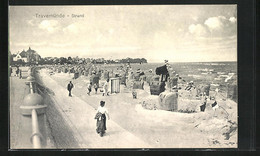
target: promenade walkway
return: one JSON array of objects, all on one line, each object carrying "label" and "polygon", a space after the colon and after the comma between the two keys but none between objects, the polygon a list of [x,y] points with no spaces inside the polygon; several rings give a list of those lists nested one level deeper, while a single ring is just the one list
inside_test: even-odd
[{"label": "promenade walkway", "polygon": [[150,146],[146,143],[131,133],[121,127],[116,123],[112,120],[107,120],[107,132],[104,137],[100,137],[96,132],[96,121],[94,117],[96,113],[96,110],[86,102],[75,96],[72,97],[66,96],[68,93],[66,89],[58,84],[52,79],[43,72],[41,72],[41,75],[43,83],[54,92],[55,92],[55,96],[53,96],[53,100],[55,104],[70,126],[73,130],[74,135],[80,146],[76,148],[149,148]]}]

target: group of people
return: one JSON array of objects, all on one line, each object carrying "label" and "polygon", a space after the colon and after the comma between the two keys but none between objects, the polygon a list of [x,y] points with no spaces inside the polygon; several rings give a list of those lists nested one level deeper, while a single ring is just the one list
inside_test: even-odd
[{"label": "group of people", "polygon": [[[94,83],[94,84],[91,82],[90,82],[87,87],[88,91],[87,93],[89,96],[92,90],[92,86],[95,90],[95,94],[97,94],[98,90],[99,87],[97,83]],[[107,79],[103,86],[103,90],[100,90],[104,93],[101,95],[105,96],[109,96],[109,89],[108,91],[109,85],[109,79]],[[72,82],[71,80],[67,86],[67,90],[69,91],[69,96],[72,97],[71,92],[74,86]]]},{"label": "group of people", "polygon": [[[89,96],[92,90],[92,82],[90,82],[87,87],[88,89],[88,93],[87,93]],[[96,83],[93,85],[94,90],[95,88],[95,92],[97,95],[98,85]]]},{"label": "group of people", "polygon": [[[21,80],[22,76],[22,73],[21,68],[20,70],[18,66],[17,66],[14,72],[16,74],[13,76],[19,77]],[[13,68],[11,67],[10,67],[10,75],[9,75],[10,77],[13,72]]]}]

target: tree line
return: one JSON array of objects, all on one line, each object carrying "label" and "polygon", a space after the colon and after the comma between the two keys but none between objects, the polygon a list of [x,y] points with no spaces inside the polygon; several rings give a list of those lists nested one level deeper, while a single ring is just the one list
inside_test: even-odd
[{"label": "tree line", "polygon": [[107,60],[103,58],[94,59],[92,58],[83,58],[73,57],[75,58],[69,57],[44,57],[46,58],[42,58],[37,62],[24,62],[23,60],[13,61],[12,57],[11,59],[10,57],[10,64],[13,65],[17,64],[22,65],[26,65],[37,64],[41,65],[48,64],[62,64],[60,65],[67,64],[85,64],[89,63],[100,64],[116,64],[125,63],[123,64],[130,63],[138,63],[142,64],[143,63],[147,63],[147,60],[144,58],[132,58],[118,59],[114,60],[110,59]]}]

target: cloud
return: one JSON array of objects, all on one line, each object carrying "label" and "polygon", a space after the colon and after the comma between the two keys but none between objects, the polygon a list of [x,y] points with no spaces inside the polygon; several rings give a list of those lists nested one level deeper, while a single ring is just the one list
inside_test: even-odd
[{"label": "cloud", "polygon": [[27,22],[30,26],[34,26],[35,24],[33,20],[27,20]]},{"label": "cloud", "polygon": [[104,52],[112,52],[110,51],[114,52],[118,52],[127,51],[127,52],[139,50],[141,49],[140,47],[132,46],[126,46],[122,47],[105,47],[95,48],[90,51],[97,52],[99,51]]},{"label": "cloud", "polygon": [[237,31],[235,30],[237,30],[236,25],[237,27],[236,21],[236,17],[232,17],[228,18],[224,16],[218,16],[214,17],[210,17],[206,19],[203,23],[193,24],[192,23],[189,27],[189,32],[192,34],[196,35],[196,37],[204,37],[208,38],[223,37],[233,36],[236,35]]},{"label": "cloud", "polygon": [[55,32],[58,28],[59,26],[59,25],[58,21],[54,20],[44,20],[39,24],[39,28],[42,29],[46,30],[51,33]]},{"label": "cloud", "polygon": [[37,46],[43,46],[47,44],[46,42],[17,42],[19,43],[14,43],[15,46],[20,46],[27,47],[32,46],[30,47]]},{"label": "cloud", "polygon": [[111,36],[114,32],[114,29],[110,28],[112,29],[109,29],[109,34],[111,34]]},{"label": "cloud", "polygon": [[[86,22],[82,21],[78,22],[75,22],[70,24],[62,29],[64,33],[70,33],[75,34],[86,33],[90,34],[91,33],[97,29],[98,29],[96,25],[94,26],[91,25],[91,22],[90,24],[86,24]],[[95,29],[92,28],[94,27]]]},{"label": "cloud", "polygon": [[236,23],[237,19],[234,17],[230,17],[229,20],[231,23]]},{"label": "cloud", "polygon": [[219,16],[217,17],[211,17],[207,19],[204,23],[206,25],[207,25],[210,31],[217,30],[221,30],[225,25],[227,21],[227,18],[223,16]]},{"label": "cloud", "polygon": [[191,24],[189,27],[189,32],[196,35],[201,36],[205,35],[207,32],[204,26],[200,24],[196,24],[195,26],[195,24]]},{"label": "cloud", "polygon": [[68,25],[67,27],[63,28],[63,32],[68,33],[72,33],[77,34],[79,31],[79,25],[75,23]]},{"label": "cloud", "polygon": [[68,42],[70,43],[66,42],[62,42],[64,43],[58,42],[59,43],[52,42],[50,43],[48,43],[49,48],[50,47],[61,48],[69,48],[82,47],[86,47],[86,43],[85,45],[84,42],[75,42],[77,43],[73,42]]},{"label": "cloud", "polygon": [[179,28],[178,31],[179,32],[183,32],[183,29]]},{"label": "cloud", "polygon": [[192,18],[194,21],[198,21],[198,17],[196,16],[192,16]]}]

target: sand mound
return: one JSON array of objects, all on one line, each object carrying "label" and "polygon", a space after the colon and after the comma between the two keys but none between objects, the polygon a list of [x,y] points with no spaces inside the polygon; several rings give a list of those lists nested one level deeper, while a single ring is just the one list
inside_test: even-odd
[{"label": "sand mound", "polygon": [[188,113],[199,112],[200,110],[201,101],[199,100],[193,100],[183,99],[179,98],[178,103],[178,110],[179,112]]},{"label": "sand mound", "polygon": [[151,95],[147,96],[144,100],[144,97],[143,100],[139,103],[141,104],[143,108],[150,110],[156,110],[158,105],[159,105],[158,97],[159,98],[157,95]]}]

